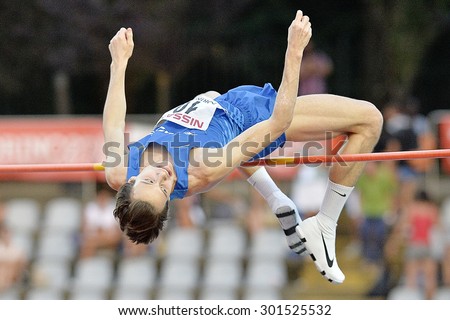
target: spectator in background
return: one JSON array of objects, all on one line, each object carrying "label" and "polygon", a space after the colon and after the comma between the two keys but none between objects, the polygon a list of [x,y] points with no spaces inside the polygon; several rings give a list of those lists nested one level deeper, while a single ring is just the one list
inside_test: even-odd
[{"label": "spectator in background", "polygon": [[360,224],[359,233],[361,241],[363,258],[368,267],[373,267],[376,271],[380,271],[383,263],[383,253],[388,233],[388,227],[385,221],[387,216],[396,212],[398,184],[395,172],[395,167],[393,162],[369,162],[366,166],[365,170],[357,184],[356,188],[360,197],[361,212],[362,220]]},{"label": "spectator in background", "polygon": [[379,299],[379,298],[386,299],[390,291],[398,284],[404,273],[403,260],[402,253],[404,249],[404,239],[401,224],[396,221],[391,227],[389,231],[384,249],[384,257],[382,273],[379,276],[372,287],[368,290],[367,296]]},{"label": "spectator in background", "polygon": [[404,219],[406,235],[406,246],[405,267],[406,285],[415,288],[423,286],[425,291],[425,295],[427,299],[432,299],[436,290],[438,278],[438,260],[433,256],[432,239],[432,234],[439,226],[439,206],[429,198],[428,194],[425,191],[419,190],[415,197],[404,213]]},{"label": "spectator in background", "polygon": [[[434,149],[437,147],[437,140],[435,134],[429,121],[427,117],[420,113],[420,102],[417,98],[413,97],[407,97],[405,104],[405,113],[410,117],[411,121],[411,125],[414,132],[416,136],[417,143],[417,147],[419,150]],[[435,159],[431,158],[429,159],[419,159],[411,160],[410,164],[420,176],[429,171],[432,167],[435,162]]]},{"label": "spectator in background", "polygon": [[27,264],[26,256],[22,249],[14,245],[12,241],[10,231],[5,223],[4,210],[3,206],[0,202],[0,292],[5,291],[19,282],[20,282],[25,271]]},{"label": "spectator in background", "polygon": [[333,62],[327,54],[317,49],[313,41],[310,41],[304,51],[300,72],[301,76],[301,80],[299,84],[299,88],[298,95],[319,94],[326,93],[328,92],[327,79],[333,70]]},{"label": "spectator in background", "polygon": [[[385,122],[385,130],[397,143],[397,150],[391,150],[394,151],[410,151],[418,149],[417,135],[413,128],[411,118],[405,111],[404,105],[402,101],[393,100],[386,104],[383,111]],[[397,162],[397,172],[400,183],[400,188],[399,209],[402,210],[402,208],[407,207],[413,199],[418,187],[419,174],[418,173],[408,160],[401,160]]]},{"label": "spectator in background", "polygon": [[442,285],[450,288],[450,195],[446,194],[448,195],[443,199],[440,210],[441,214],[440,215],[440,223],[442,228],[441,231],[441,241],[442,246],[441,257],[442,261],[440,266],[442,274]]},{"label": "spectator in background", "polygon": [[[383,111],[386,132],[397,141],[398,149],[396,150],[406,151],[432,149],[435,148],[437,144],[435,136],[426,117],[419,113],[420,106],[420,102],[411,96],[403,100],[391,101],[385,105]],[[416,159],[414,160],[402,160],[398,161],[398,174],[400,181],[400,209],[407,207],[414,197],[422,178],[423,174],[430,170],[435,160],[433,159]]]},{"label": "spectator in background", "polygon": [[113,215],[113,213],[115,206],[115,200],[113,194],[107,187],[100,185],[97,192],[95,199],[87,203],[85,207],[82,220],[82,224],[80,244],[80,258],[86,258],[91,257],[97,254],[99,250],[108,250],[114,253],[118,250],[122,241],[122,234]]},{"label": "spectator in background", "polygon": [[249,199],[248,216],[245,222],[250,235],[254,235],[265,227],[264,222],[265,212],[269,209],[262,196],[253,188],[249,188]]},{"label": "spectator in background", "polygon": [[441,263],[442,277],[442,282],[445,287],[449,287],[450,289],[450,229],[445,228],[444,233],[444,240],[443,251],[443,255]]},{"label": "spectator in background", "polygon": [[124,257],[132,257],[141,256],[158,249],[153,249],[157,246],[155,242],[154,246],[150,247],[144,244],[137,244],[132,242],[131,240],[124,236],[122,236],[122,253]]},{"label": "spectator in background", "polygon": [[176,221],[178,226],[186,228],[204,225],[206,217],[203,209],[201,206],[201,195],[195,195],[193,196],[184,198],[174,203],[175,209],[177,213],[176,216]]},{"label": "spectator in background", "polygon": [[[399,209],[400,201],[400,181],[398,175],[397,161],[383,163],[385,164],[391,172],[392,178],[396,183],[396,190],[395,195],[388,195],[392,202],[392,206],[389,215],[385,215],[383,221],[385,223],[386,231],[382,252],[382,261],[379,275],[374,284],[369,290],[367,294],[369,297],[386,298],[389,292],[398,282],[403,272],[403,260],[400,256],[404,246],[401,226],[398,222],[400,213]],[[393,124],[385,121],[380,138],[373,152],[389,152],[401,150],[398,140],[390,133],[391,131],[386,127]],[[358,198],[360,215],[358,213],[358,230],[361,229],[360,224],[362,220],[361,198],[359,188],[357,188],[357,193]],[[398,112],[395,107],[392,111],[389,106],[384,109],[385,115],[389,120],[391,116],[391,112]],[[401,123],[403,119],[399,118],[397,120]],[[362,173],[367,174],[368,172]]]}]

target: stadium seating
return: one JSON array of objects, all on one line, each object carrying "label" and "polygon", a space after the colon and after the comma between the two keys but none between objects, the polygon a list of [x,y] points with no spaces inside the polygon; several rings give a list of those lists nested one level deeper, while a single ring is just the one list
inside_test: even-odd
[{"label": "stadium seating", "polygon": [[111,258],[104,256],[97,256],[83,259],[77,261],[74,268],[74,274],[71,286],[71,291],[80,294],[88,294],[88,292],[106,292],[112,286],[114,277],[114,266]]},{"label": "stadium seating", "polygon": [[35,200],[30,198],[17,198],[9,200],[5,203],[5,217],[8,228],[13,232],[33,234],[39,229],[40,225],[41,211],[39,203]]},{"label": "stadium seating", "polygon": [[286,282],[285,255],[287,246],[280,230],[268,228],[250,238],[244,227],[233,220],[224,219],[207,227],[182,228],[175,225],[168,227],[150,251],[144,252],[141,256],[129,257],[118,251],[115,256],[99,254],[91,258],[81,259],[78,255],[77,236],[81,227],[82,203],[79,199],[68,197],[57,197],[42,205],[31,199],[15,199],[7,202],[8,224],[13,228],[13,240],[24,249],[30,260],[28,280],[19,287],[0,293],[0,299],[50,300],[61,299],[83,300],[108,299],[126,300],[167,299],[194,299],[219,300],[264,298],[275,299],[281,296],[280,290]]},{"label": "stadium seating", "polygon": [[439,287],[436,291],[433,298],[435,300],[450,300],[450,288],[448,287]]},{"label": "stadium seating", "polygon": [[202,230],[198,228],[175,228],[167,229],[167,233],[165,236],[166,251],[165,254],[166,257],[174,257],[181,258],[183,257],[192,258],[190,257],[199,259],[202,256],[204,247],[204,236]]},{"label": "stadium seating", "polygon": [[44,209],[43,225],[42,226],[45,231],[54,230],[61,232],[73,233],[78,231],[81,225],[82,207],[81,201],[77,199],[68,197],[59,197],[51,200],[47,203]]},{"label": "stadium seating", "polygon": [[424,295],[423,291],[417,288],[411,288],[404,285],[399,285],[395,287],[389,292],[389,293],[387,297],[388,300],[421,300],[425,299],[425,295]]},{"label": "stadium seating", "polygon": [[269,228],[264,228],[254,235],[251,240],[249,250],[249,258],[254,258],[284,259],[289,252],[289,249],[287,245],[286,239],[281,229]]},{"label": "stadium seating", "polygon": [[213,226],[209,229],[208,244],[206,248],[206,258],[219,258],[240,259],[244,259],[247,249],[247,238],[245,232],[241,226],[238,226],[231,223],[219,224]]},{"label": "stadium seating", "polygon": [[53,260],[65,261],[70,262],[76,258],[77,254],[77,249],[75,240],[72,234],[61,232],[58,230],[55,229],[47,231],[42,231],[39,238],[37,242],[36,254],[36,258],[40,260],[44,259]]},{"label": "stadium seating", "polygon": [[212,290],[223,291],[234,291],[238,290],[241,284],[242,279],[243,275],[243,266],[241,260],[235,259],[214,258],[206,261],[205,263],[203,276],[201,285],[204,291]]},{"label": "stadium seating", "polygon": [[157,276],[156,258],[147,255],[142,256],[125,258],[118,262],[117,277],[115,291],[116,297],[132,296],[139,295],[148,295],[155,285]]}]

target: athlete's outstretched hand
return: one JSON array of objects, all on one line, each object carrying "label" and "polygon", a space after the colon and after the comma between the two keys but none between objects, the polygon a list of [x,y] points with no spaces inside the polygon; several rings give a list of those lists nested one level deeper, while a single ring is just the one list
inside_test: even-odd
[{"label": "athlete's outstretched hand", "polygon": [[312,29],[309,17],[303,14],[302,10],[298,10],[295,18],[292,22],[288,30],[288,46],[293,52],[302,53],[304,49],[307,45],[312,35]]},{"label": "athlete's outstretched hand", "polygon": [[111,54],[111,56],[113,63],[117,63],[119,65],[126,65],[133,52],[134,45],[133,38],[133,33],[131,28],[121,28],[117,33],[111,40],[109,45],[109,49]]},{"label": "athlete's outstretched hand", "polygon": [[310,21],[308,16],[304,15],[302,11],[298,10],[294,19],[288,29],[288,43],[285,57],[285,61],[282,79],[278,92],[273,112],[270,119],[274,127],[270,129],[273,136],[278,136],[289,128],[292,122],[297,99],[301,65],[304,50],[308,43],[312,35],[312,30]]}]

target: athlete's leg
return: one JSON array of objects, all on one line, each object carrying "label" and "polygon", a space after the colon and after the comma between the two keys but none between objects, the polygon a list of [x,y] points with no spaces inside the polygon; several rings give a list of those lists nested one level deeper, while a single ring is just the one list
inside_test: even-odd
[{"label": "athlete's leg", "polygon": [[[286,132],[286,137],[288,141],[301,141],[324,140],[329,137],[325,134],[329,132],[333,137],[344,134],[348,135],[348,140],[341,153],[344,154],[350,154],[371,152],[378,141],[382,126],[383,119],[381,114],[377,108],[372,104],[368,102],[329,94],[298,96],[293,120],[290,127]],[[345,164],[334,164],[330,171],[330,180],[336,183],[347,186],[354,186],[364,167],[364,162],[354,162]]]},{"label": "athlete's leg", "polygon": [[[379,138],[382,125],[382,116],[376,107],[368,102],[328,94],[326,95],[316,95],[302,96],[298,98],[293,121],[286,133],[287,141],[303,141],[322,140],[344,134],[349,138],[341,151],[342,154],[366,153],[372,151]],[[319,270],[329,281],[340,283],[346,278],[339,268],[335,256],[335,238],[337,222],[347,199],[364,168],[364,162],[353,162],[344,164],[340,163],[333,164],[330,170],[329,181],[319,213],[315,216],[305,220],[298,225],[297,231],[301,238],[305,240],[305,245]]]},{"label": "athlete's leg", "polygon": [[272,179],[264,167],[240,167],[241,172],[246,176],[249,183],[265,200],[269,206],[271,210],[276,216],[285,234],[289,248],[298,254],[303,254],[306,250],[296,231],[299,221],[301,220],[297,209],[293,201],[286,196],[278,187]]}]

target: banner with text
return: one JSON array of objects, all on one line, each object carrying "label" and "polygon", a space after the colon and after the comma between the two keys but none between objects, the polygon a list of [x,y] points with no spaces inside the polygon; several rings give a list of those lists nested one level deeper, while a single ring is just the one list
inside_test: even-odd
[{"label": "banner with text", "polygon": [[[0,118],[0,164],[59,164],[82,163],[95,163],[104,161],[104,157],[102,148],[103,144],[102,121],[100,117],[74,117],[68,118],[46,117],[21,118],[15,117]],[[103,172],[54,172],[49,173],[8,173],[0,175],[1,180],[27,180],[56,181],[77,181],[87,179],[95,179],[104,180]]]}]

